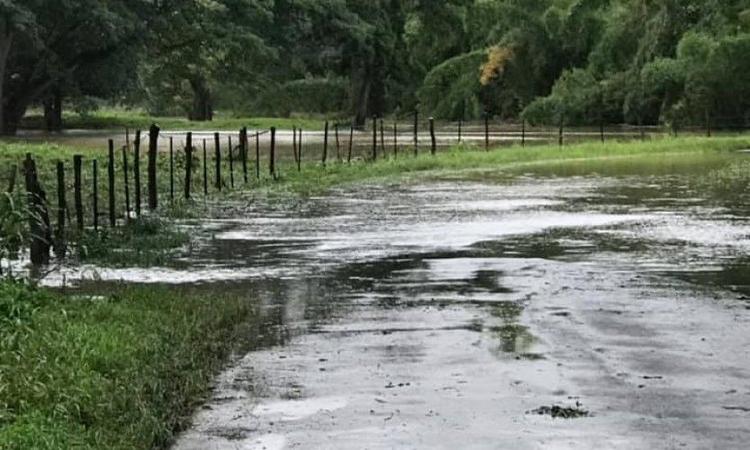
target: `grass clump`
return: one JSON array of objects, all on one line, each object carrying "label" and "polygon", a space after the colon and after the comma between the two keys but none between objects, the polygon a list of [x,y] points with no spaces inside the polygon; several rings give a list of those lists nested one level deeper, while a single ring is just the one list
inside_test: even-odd
[{"label": "grass clump", "polygon": [[738,161],[721,168],[710,172],[699,179],[699,184],[704,187],[718,194],[725,195],[744,193],[750,191],[750,161]]},{"label": "grass clump", "polygon": [[92,262],[105,265],[128,266],[150,266],[163,265],[169,262],[180,248],[190,243],[190,235],[185,231],[179,229],[169,222],[157,216],[143,216],[132,220],[120,227],[112,229],[105,228],[98,231],[88,230],[81,235],[77,242],[78,254],[81,261]]},{"label": "grass clump", "polygon": [[185,427],[190,413],[207,393],[209,382],[238,342],[238,333],[254,314],[247,302],[235,297],[189,295],[166,288],[129,288],[105,298],[85,298],[59,295],[15,281],[5,280],[0,283],[0,448],[11,450],[74,448],[85,449],[143,449],[168,447],[176,431]]}]

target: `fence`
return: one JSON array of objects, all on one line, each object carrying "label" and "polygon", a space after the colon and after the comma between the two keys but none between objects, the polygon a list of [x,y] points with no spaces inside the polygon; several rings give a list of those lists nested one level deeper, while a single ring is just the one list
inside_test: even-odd
[{"label": "fence", "polygon": [[[196,132],[176,133],[164,132],[153,124],[146,135],[137,130],[131,143],[130,133],[126,129],[124,145],[118,146],[110,138],[106,158],[106,181],[99,174],[100,160],[79,155],[73,156],[73,210],[78,233],[88,228],[98,231],[104,222],[111,228],[125,225],[134,218],[142,215],[144,206],[153,212],[165,201],[172,203],[180,199],[209,198],[215,193],[259,184],[262,180],[279,178],[282,171],[303,171],[303,163],[340,164],[389,158],[403,158],[429,152],[433,155],[445,148],[459,144],[488,150],[504,145],[525,145],[554,142],[562,145],[569,141],[643,138],[655,129],[628,127],[571,130],[531,127],[524,124],[493,124],[488,120],[478,123],[438,122],[430,118],[422,121],[416,114],[412,123],[387,122],[374,117],[366,129],[357,131],[348,123],[326,122],[321,130],[276,130],[252,131],[244,128],[236,132]],[[37,164],[32,155],[28,153],[23,164],[32,240],[30,250],[32,264],[49,263],[51,248],[59,258],[66,254],[66,229],[71,221],[68,200],[69,168],[63,160],[55,162],[56,201],[53,207],[57,218],[54,228],[49,218],[49,204]],[[146,203],[143,198],[143,162],[146,166]],[[99,207],[103,192],[107,209]]]}]

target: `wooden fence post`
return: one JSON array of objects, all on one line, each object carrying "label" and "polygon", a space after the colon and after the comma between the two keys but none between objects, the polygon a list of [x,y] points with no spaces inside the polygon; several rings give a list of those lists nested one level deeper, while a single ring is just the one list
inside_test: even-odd
[{"label": "wooden fence post", "polygon": [[186,145],[185,149],[186,163],[185,183],[184,188],[184,196],[186,200],[189,200],[191,195],[191,187],[192,167],[193,157],[192,136],[192,132],[188,132],[186,138]]},{"label": "wooden fence post", "polygon": [[337,162],[341,162],[340,144],[339,129],[339,125],[337,121],[334,125],[335,140],[336,150],[336,158]]},{"label": "wooden fence post", "polygon": [[248,184],[248,178],[247,155],[247,145],[248,141],[247,134],[247,128],[243,127],[240,132],[240,149],[242,165],[243,175],[243,180],[244,184]]},{"label": "wooden fence post", "polygon": [[272,178],[276,179],[275,156],[275,142],[276,128],[271,126],[270,133],[270,148],[269,167],[269,171]]},{"label": "wooden fence post", "polygon": [[372,152],[372,160],[375,161],[377,160],[377,117],[373,115],[372,122],[373,131]]},{"label": "wooden fence post", "polygon": [[418,135],[418,123],[419,113],[415,109],[414,114],[413,136],[414,142],[414,155],[418,157],[418,146],[419,142]]},{"label": "wooden fence post", "polygon": [[329,128],[329,123],[326,119],[324,127],[324,137],[323,148],[322,159],[322,163],[325,167],[327,158],[328,136]]},{"label": "wooden fence post", "polygon": [[174,175],[174,155],[173,142],[173,138],[174,137],[170,136],[169,141],[169,163],[170,185],[170,201],[174,201],[174,192],[175,188]]},{"label": "wooden fence post", "polygon": [[77,225],[79,231],[84,230],[84,225],[82,193],[82,155],[74,155],[74,203]]},{"label": "wooden fence post", "polygon": [[206,144],[206,139],[202,139],[203,159],[203,185],[204,197],[208,197],[208,164]]},{"label": "wooden fence post", "polygon": [[134,146],[133,166],[134,174],[134,191],[135,197],[134,204],[137,218],[141,216],[141,188],[140,165],[140,152],[141,134],[141,130],[137,130],[135,135]]},{"label": "wooden fence post", "polygon": [[256,179],[260,179],[260,133],[256,131],[255,137],[256,143],[255,149],[256,149],[255,167],[256,169]]},{"label": "wooden fence post", "polygon": [[349,164],[351,163],[353,147],[353,129],[354,131],[353,125],[353,121],[350,125],[350,130],[348,148],[347,163]]},{"label": "wooden fence post", "polygon": [[128,172],[129,172],[127,153],[128,151],[128,145],[122,148],[123,160],[123,177],[124,183],[125,205],[126,221],[129,222],[131,213],[130,199],[129,180]]},{"label": "wooden fence post", "polygon": [[110,227],[114,228],[116,225],[116,214],[115,209],[116,205],[115,200],[115,160],[114,143],[112,139],[109,139],[108,144],[108,205],[109,221]]},{"label": "wooden fence post", "polygon": [[232,137],[230,134],[228,137],[228,144],[229,152],[228,152],[230,171],[230,188],[234,190],[234,165],[233,148]]},{"label": "wooden fence post", "polygon": [[430,116],[429,121],[429,128],[431,140],[431,154],[434,156],[436,153],[436,141],[434,125],[434,118]]},{"label": "wooden fence post", "polygon": [[95,158],[92,162],[92,182],[93,186],[92,193],[92,208],[93,222],[94,230],[98,231],[99,226],[98,219],[99,210],[98,205],[98,163]]},{"label": "wooden fence post", "polygon": [[564,119],[561,115],[559,126],[558,142],[559,146],[563,146],[564,142]]},{"label": "wooden fence post", "polygon": [[384,131],[384,121],[381,117],[380,122],[380,128],[381,148],[381,155],[383,158],[387,158],[385,146]]},{"label": "wooden fence post", "polygon": [[54,244],[54,249],[56,254],[59,258],[63,258],[66,254],[65,227],[67,209],[66,194],[66,188],[64,178],[64,163],[61,161],[57,161],[56,167],[57,175],[57,192],[58,208],[56,236]]},{"label": "wooden fence post", "polygon": [[521,141],[521,146],[524,147],[525,147],[526,127],[526,123],[525,119],[522,119]]},{"label": "wooden fence post", "polygon": [[8,186],[6,192],[9,193],[13,193],[15,189],[16,179],[18,169],[16,165],[12,164],[9,171]]},{"label": "wooden fence post", "polygon": [[51,230],[48,212],[46,202],[46,194],[43,189],[38,180],[36,164],[30,153],[27,153],[24,163],[25,182],[26,186],[28,206],[30,211],[29,218],[29,225],[31,234],[30,257],[32,264],[37,265],[44,265],[49,263],[49,252],[51,245]]},{"label": "wooden fence post", "polygon": [[603,120],[600,120],[599,127],[600,135],[600,139],[603,144],[605,141],[605,137],[604,124]]},{"label": "wooden fence post", "polygon": [[461,143],[462,139],[462,119],[459,119],[458,124],[458,142]]},{"label": "wooden fence post", "polygon": [[486,110],[484,113],[484,150],[489,152],[490,148],[490,115]]},{"label": "wooden fence post", "polygon": [[398,154],[398,135],[397,122],[394,121],[393,129],[394,147],[393,146],[394,159],[397,158]]},{"label": "wooden fence post", "polygon": [[221,167],[221,160],[220,135],[217,131],[214,134],[215,172],[215,188],[220,192],[222,188]]},{"label": "wooden fence post", "polygon": [[303,131],[301,127],[299,130],[298,144],[297,142],[298,148],[298,159],[297,164],[298,172],[302,171],[301,170],[301,163],[303,155]]},{"label": "wooden fence post", "polygon": [[293,152],[294,162],[296,166],[298,163],[297,142],[297,129],[295,124],[292,131],[293,133]]},{"label": "wooden fence post", "polygon": [[149,131],[149,146],[147,174],[148,180],[148,205],[150,210],[156,210],[158,206],[157,177],[157,168],[158,142],[160,130],[156,124],[151,124]]}]

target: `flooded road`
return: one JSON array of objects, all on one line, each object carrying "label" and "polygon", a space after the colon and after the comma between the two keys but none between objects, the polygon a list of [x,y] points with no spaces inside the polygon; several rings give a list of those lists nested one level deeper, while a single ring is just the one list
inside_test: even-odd
[{"label": "flooded road", "polygon": [[210,235],[186,260],[190,266],[150,270],[114,269],[97,272],[96,286],[119,280],[177,284],[193,290],[239,293],[256,305],[258,318],[245,335],[255,350],[238,358],[218,377],[210,400],[196,412],[193,427],[178,438],[174,449],[457,449],[746,448],[750,430],[750,203],[713,201],[685,181],[711,165],[684,170],[677,164],[645,174],[637,168],[614,175],[595,167],[547,167],[525,173],[448,176],[418,185],[354,186],[293,204],[255,204],[240,218],[232,216],[205,224]]}]

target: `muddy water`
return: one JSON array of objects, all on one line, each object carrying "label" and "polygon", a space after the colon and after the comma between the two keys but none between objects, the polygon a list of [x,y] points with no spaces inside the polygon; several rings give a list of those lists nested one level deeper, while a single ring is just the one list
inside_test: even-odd
[{"label": "muddy water", "polygon": [[[195,413],[194,426],[179,437],[175,449],[308,449],[745,448],[750,439],[750,203],[743,196],[729,202],[709,198],[686,181],[689,177],[726,163],[726,157],[693,163],[649,166],[611,164],[524,168],[509,176],[490,173],[463,175],[415,185],[359,186],[290,205],[254,204],[242,216],[206,223],[208,238],[188,258],[189,268],[96,271],[99,289],[110,280],[180,284],[184,289],[235,292],[257,305],[258,319],[246,333],[255,350],[236,359],[217,379],[211,399]],[[558,418],[532,412],[543,406],[568,408],[584,417]]]}]

